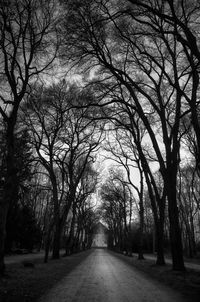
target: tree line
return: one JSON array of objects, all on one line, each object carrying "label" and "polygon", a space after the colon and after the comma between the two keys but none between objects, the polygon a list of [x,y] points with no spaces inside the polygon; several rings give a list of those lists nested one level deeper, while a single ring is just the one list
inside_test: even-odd
[{"label": "tree line", "polygon": [[[1,106],[0,110],[2,123],[1,164],[0,239],[0,271],[4,272],[4,241],[8,212],[15,209],[17,203],[16,198],[19,188],[23,191],[20,196],[22,201],[29,204],[34,200],[33,196],[40,201],[39,212],[43,212],[42,220],[46,219],[45,228],[46,256],[47,258],[51,238],[53,242],[53,258],[59,257],[59,251],[61,235],[67,225],[67,218],[72,215],[71,226],[68,230],[68,249],[74,241],[75,225],[73,221],[76,216],[76,234],[80,242],[87,224],[94,215],[88,198],[94,191],[98,178],[93,168],[95,155],[106,133],[114,134],[116,147],[112,143],[110,150],[126,171],[126,181],[120,174],[116,180],[111,177],[108,183],[102,186],[102,198],[108,215],[113,204],[113,215],[108,222],[112,230],[118,225],[117,233],[112,234],[115,238],[114,242],[129,250],[129,238],[132,215],[133,191],[137,193],[140,225],[140,254],[142,258],[142,235],[146,227],[144,223],[147,199],[155,228],[157,251],[157,264],[164,264],[164,238],[167,226],[174,270],[184,270],[183,249],[183,240],[188,243],[191,253],[194,249],[195,240],[194,227],[198,222],[199,216],[198,190],[200,133],[198,96],[199,92],[199,1],[143,0],[111,1],[99,0],[25,1],[3,1],[0,7],[0,24],[1,42],[0,47],[1,67]],[[31,161],[31,181],[42,184],[37,195],[38,187],[30,187],[27,194],[20,188],[21,184],[28,182],[28,177],[24,181],[17,153],[19,141],[18,136],[20,131],[27,135]],[[79,87],[63,81],[52,84],[52,77],[56,82],[56,75],[60,76],[63,70],[80,75]],[[133,164],[139,171],[140,186],[136,186],[130,168]],[[183,166],[183,149],[190,155],[188,165]],[[110,181],[118,184],[113,192],[109,186]],[[77,226],[80,216],[85,224]],[[29,165],[25,160],[24,169],[28,169]]]},{"label": "tree line", "polygon": [[[114,126],[130,133],[132,139],[136,147],[146,182],[154,216],[158,256],[157,263],[164,264],[163,243],[165,212],[166,206],[168,211],[169,231],[173,268],[177,270],[184,270],[182,239],[179,217],[178,196],[177,188],[178,182],[178,173],[181,160],[181,143],[190,132],[194,133],[195,168],[198,172],[199,129],[198,106],[199,76],[198,70],[199,62],[198,36],[199,32],[199,5],[197,1],[132,1],[122,2],[116,1],[75,1],[67,2],[67,14],[65,22],[66,37],[70,37],[66,43],[66,57],[74,63],[78,62],[82,68],[92,72],[95,65],[95,72],[92,81],[93,89],[98,91],[99,105],[106,104],[108,109],[102,113],[114,122]],[[153,170],[150,165],[152,161],[157,162],[162,181],[162,189],[158,188]],[[72,19],[76,22],[70,23]],[[73,51],[71,56],[69,50]]]},{"label": "tree line", "polygon": [[103,137],[103,122],[97,123],[90,118],[90,109],[75,110],[75,105],[88,101],[93,97],[90,93],[74,84],[63,80],[57,81],[56,74],[58,66],[59,50],[61,39],[59,32],[60,7],[58,1],[28,1],[2,1],[0,8],[0,24],[1,42],[0,46],[1,68],[1,88],[0,92],[1,104],[1,123],[0,127],[1,145],[0,151],[1,157],[0,231],[0,271],[2,275],[5,270],[4,257],[5,251],[26,249],[30,251],[36,247],[45,249],[45,262],[47,262],[50,248],[52,251],[52,258],[59,258],[60,245],[66,249],[66,255],[81,249],[89,248],[92,243],[92,231],[97,219],[92,198],[93,193],[95,192],[98,179],[98,170],[94,168],[95,154]]}]

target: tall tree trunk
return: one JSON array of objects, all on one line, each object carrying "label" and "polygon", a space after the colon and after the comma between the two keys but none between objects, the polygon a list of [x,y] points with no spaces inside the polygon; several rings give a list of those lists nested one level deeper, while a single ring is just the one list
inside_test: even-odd
[{"label": "tall tree trunk", "polygon": [[194,222],[192,212],[190,214],[190,233],[191,237],[192,251],[193,256],[195,256],[197,254],[196,245],[195,237]]},{"label": "tall tree trunk", "polygon": [[72,251],[74,240],[74,236],[75,220],[75,207],[73,210],[73,214],[71,224],[69,235],[68,239],[66,243],[66,253],[64,254],[69,255],[73,252]]},{"label": "tall tree trunk", "polygon": [[60,242],[61,232],[60,215],[59,203],[58,199],[57,184],[56,179],[54,173],[51,178],[51,180],[53,188],[53,195],[54,213],[54,227],[53,240],[53,244],[52,259],[59,259],[60,255]]},{"label": "tall tree trunk", "polygon": [[174,172],[170,173],[168,179],[166,180],[167,182],[167,190],[168,204],[168,208],[170,227],[170,238],[171,248],[172,260],[173,270],[184,271],[185,269],[183,255],[181,232],[179,222],[179,216],[177,203],[176,184],[176,176]]},{"label": "tall tree trunk", "polygon": [[140,204],[140,208],[139,212],[140,220],[139,235],[139,239],[138,254],[138,260],[142,260],[144,259],[143,250],[143,241],[144,233],[143,235],[144,231],[144,209],[143,200],[143,196],[141,196]]},{"label": "tall tree trunk", "polygon": [[164,248],[164,221],[163,219],[159,219],[156,223],[155,231],[156,235],[156,249],[157,255],[156,264],[159,265],[165,265]]},{"label": "tall tree trunk", "polygon": [[1,184],[0,201],[0,274],[4,274],[5,270],[4,256],[5,250],[6,225],[8,211],[10,203],[11,203],[15,188],[16,172],[16,170],[14,164],[14,119],[10,119],[7,123],[6,136],[6,144],[7,150],[6,163],[6,167],[5,182]]},{"label": "tall tree trunk", "polygon": [[[157,193],[157,198],[153,195],[153,190],[150,179],[149,179],[148,175],[146,175],[146,179],[152,208],[154,220],[154,225],[155,229],[153,235],[153,248],[154,252],[156,246],[157,253],[157,257],[156,264],[159,265],[165,265],[164,252],[163,242],[164,232],[164,220],[165,200],[165,194],[160,198]],[[156,241],[156,245],[155,247],[155,243]]]},{"label": "tall tree trunk", "polygon": [[51,226],[49,226],[47,232],[46,236],[45,237],[45,252],[44,259],[44,263],[47,263],[48,261],[49,252],[51,239],[51,230],[52,230]]},{"label": "tall tree trunk", "polygon": [[60,243],[62,230],[61,229],[59,220],[57,221],[56,222],[56,223],[54,227],[53,242],[52,259],[59,259],[60,257]]},{"label": "tall tree trunk", "polygon": [[5,241],[6,231],[6,222],[8,210],[8,204],[3,200],[1,200],[0,203],[0,275],[3,275],[5,271],[4,254]]}]

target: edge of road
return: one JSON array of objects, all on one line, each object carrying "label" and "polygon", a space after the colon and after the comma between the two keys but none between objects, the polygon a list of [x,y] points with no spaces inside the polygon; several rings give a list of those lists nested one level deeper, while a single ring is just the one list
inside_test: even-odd
[{"label": "edge of road", "polygon": [[[37,252],[29,253],[21,255],[6,255],[5,258],[5,263],[6,265],[23,262],[24,261],[30,261],[36,259],[42,259],[44,256],[44,252],[43,250],[39,252]],[[192,262],[186,260],[185,261],[185,267],[189,269],[194,269],[192,270],[200,271],[200,259],[198,262],[198,259],[192,259]],[[156,261],[156,254],[148,254],[144,253],[144,260],[149,260]],[[165,256],[166,265],[167,264],[172,264],[172,261],[169,256]],[[138,255],[137,253],[136,253],[132,253],[132,256],[137,259]],[[63,248],[60,252],[61,258],[64,254],[64,250]],[[114,253],[123,255],[124,254],[114,252],[113,250]]]},{"label": "edge of road", "polygon": [[[184,261],[185,265],[186,268],[195,270],[200,271],[200,261],[199,263],[198,259],[193,259],[192,258],[193,262],[190,262],[186,260]],[[156,254],[145,254],[144,252],[144,258],[148,260],[155,260],[156,262]],[[166,256],[165,255],[165,260],[166,264],[172,264],[172,261],[170,257]],[[137,253],[133,253],[132,256],[137,258],[138,256],[138,254]]]}]

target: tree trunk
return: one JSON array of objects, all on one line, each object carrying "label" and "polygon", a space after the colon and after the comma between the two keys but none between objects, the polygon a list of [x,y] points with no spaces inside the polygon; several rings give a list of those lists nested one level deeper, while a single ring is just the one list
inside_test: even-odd
[{"label": "tree trunk", "polygon": [[176,181],[175,177],[172,177],[172,172],[169,178],[168,176],[167,185],[168,209],[170,226],[170,238],[171,248],[172,260],[173,270],[184,271],[185,269],[183,255],[181,232],[179,222],[179,216],[177,204],[176,193]]},{"label": "tree trunk", "polygon": [[75,219],[75,211],[73,211],[73,215],[71,223],[70,231],[68,239],[66,243],[66,255],[70,255],[72,253],[72,249],[74,240],[74,235]]},{"label": "tree trunk", "polygon": [[48,261],[49,252],[51,239],[51,228],[49,225],[49,228],[48,228],[45,240],[45,252],[44,259],[44,263],[47,263]]},{"label": "tree trunk", "polygon": [[5,182],[1,183],[0,202],[0,274],[4,274],[5,270],[4,256],[5,250],[6,225],[8,211],[10,203],[11,203],[15,188],[16,172],[16,170],[14,164],[14,120],[10,119],[7,124],[6,135],[6,144],[7,150],[6,163],[6,167]]},{"label": "tree trunk", "polygon": [[144,224],[144,210],[143,201],[143,197],[142,195],[140,202],[140,208],[139,212],[140,220],[139,237],[138,255],[138,260],[144,260],[143,249],[143,240],[144,234],[143,236]]},{"label": "tree trunk", "polygon": [[60,242],[61,234],[62,230],[61,230],[59,218],[57,222],[56,220],[56,223],[54,227],[55,229],[54,228],[53,240],[53,244],[52,259],[59,259],[60,257]]},{"label": "tree trunk", "polygon": [[83,228],[81,228],[80,233],[80,249],[83,250],[84,250],[84,241],[83,236],[84,232]]},{"label": "tree trunk", "polygon": [[191,231],[190,232],[191,238],[192,250],[193,256],[196,256],[197,252],[196,248],[195,233],[194,226],[194,222],[193,217],[191,212],[190,215],[190,227]]},{"label": "tree trunk", "polygon": [[[54,227],[53,240],[53,244],[52,259],[59,259],[60,257],[60,242],[61,232],[60,215],[60,211],[58,198],[57,183],[56,178],[54,173],[52,173],[51,178],[52,185],[53,189],[53,196],[54,214]],[[53,169],[52,170],[53,172]]]},{"label": "tree trunk", "polygon": [[156,264],[159,265],[165,265],[164,248],[163,249],[164,243],[164,221],[161,219],[156,222],[155,221],[156,227],[155,226],[156,238],[156,249],[157,255]]},{"label": "tree trunk", "polygon": [[153,213],[154,220],[154,224],[153,237],[153,252],[155,252],[155,248],[156,248],[157,256],[156,264],[159,265],[163,265],[165,264],[164,255],[163,241],[164,231],[164,221],[165,201],[165,194],[160,198],[157,193],[157,197],[158,198],[154,197],[153,190],[150,179],[149,178],[147,173],[146,178],[147,184]]},{"label": "tree trunk", "polygon": [[3,275],[5,271],[4,254],[5,237],[6,235],[6,223],[8,208],[8,204],[2,200],[0,202],[0,275]]}]

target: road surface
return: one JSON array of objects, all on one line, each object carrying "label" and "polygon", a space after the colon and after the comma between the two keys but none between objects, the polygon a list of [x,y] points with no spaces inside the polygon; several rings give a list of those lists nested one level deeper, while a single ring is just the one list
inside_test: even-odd
[{"label": "road surface", "polygon": [[78,266],[65,277],[54,288],[50,289],[46,295],[42,296],[39,302],[118,302],[181,302],[185,301],[183,297],[168,287],[160,284],[160,283],[147,277],[132,266],[114,255],[114,254],[106,250],[100,249],[94,249],[92,253]]}]

